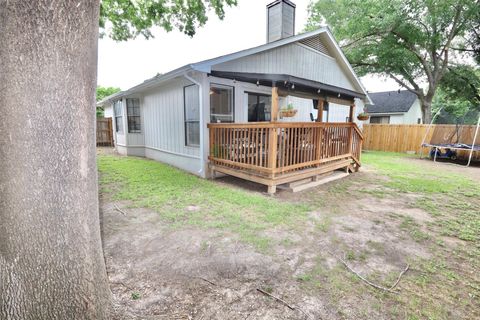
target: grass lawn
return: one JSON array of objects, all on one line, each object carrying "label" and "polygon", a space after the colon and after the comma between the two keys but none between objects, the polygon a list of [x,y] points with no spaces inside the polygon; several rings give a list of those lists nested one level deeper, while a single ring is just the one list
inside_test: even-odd
[{"label": "grass lawn", "polygon": [[[282,192],[273,197],[239,188],[227,183],[204,180],[164,164],[141,158],[100,155],[98,161],[100,176],[100,193],[109,201],[122,203],[127,208],[146,208],[157,212],[163,224],[174,231],[189,228],[213,230],[235,236],[255,251],[272,259],[285,271],[282,284],[297,288],[290,298],[301,302],[307,297],[324,298],[331,310],[330,317],[337,319],[472,319],[480,316],[480,182],[471,173],[480,168],[465,169],[451,165],[438,164],[401,154],[377,152],[367,152],[361,156],[365,169],[349,178],[297,194]],[[318,246],[342,255],[348,263],[372,281],[387,287],[394,282],[401,267],[408,263],[410,267],[398,286],[399,294],[387,293],[368,287],[324,250],[314,249]],[[284,259],[285,252],[295,252],[295,271]],[[278,289],[272,284],[273,293]]]},{"label": "grass lawn", "polygon": [[219,185],[215,182],[199,178],[167,165],[154,161],[132,157],[100,156],[99,161],[99,169],[102,174],[100,182],[103,192],[113,192],[113,200],[128,200],[131,207],[142,207],[154,209],[173,227],[192,225],[205,228],[216,228],[237,233],[244,240],[254,245],[262,251],[268,247],[269,239],[261,235],[262,231],[280,224],[293,224],[297,221],[305,219],[306,213],[310,210],[309,206],[277,201],[274,199],[260,194],[252,193]]}]

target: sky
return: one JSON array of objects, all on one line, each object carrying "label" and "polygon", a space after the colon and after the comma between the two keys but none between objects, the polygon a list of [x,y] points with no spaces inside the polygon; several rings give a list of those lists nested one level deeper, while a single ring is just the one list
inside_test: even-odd
[{"label": "sky", "polygon": [[[218,19],[213,13],[209,14],[209,19],[204,27],[198,29],[196,35],[192,38],[178,31],[167,32],[159,28],[154,29],[153,33],[155,38],[146,40],[141,37],[137,39],[124,42],[116,42],[107,38],[99,40],[98,73],[98,85],[116,87],[126,90],[159,73],[165,73],[187,64],[196,62],[260,45],[266,43],[266,5],[274,0],[238,0],[238,7],[226,8],[224,21]],[[360,79],[369,92],[396,90],[400,87],[392,80],[387,80],[372,76],[367,76]],[[304,29],[308,16],[308,5],[311,0],[292,0],[296,5],[296,21],[295,32],[299,33]]]}]

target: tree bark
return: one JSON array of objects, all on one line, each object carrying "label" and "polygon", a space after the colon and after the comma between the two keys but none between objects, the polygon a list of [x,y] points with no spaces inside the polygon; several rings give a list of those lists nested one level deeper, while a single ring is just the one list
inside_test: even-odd
[{"label": "tree bark", "polygon": [[421,102],[422,120],[424,124],[430,124],[430,123],[432,120],[432,114],[431,110],[432,100],[431,100],[426,99]]},{"label": "tree bark", "polygon": [[110,296],[100,238],[95,141],[95,98],[99,4],[98,0],[69,1],[61,0],[0,0],[0,256],[0,319],[104,319],[109,317]]}]

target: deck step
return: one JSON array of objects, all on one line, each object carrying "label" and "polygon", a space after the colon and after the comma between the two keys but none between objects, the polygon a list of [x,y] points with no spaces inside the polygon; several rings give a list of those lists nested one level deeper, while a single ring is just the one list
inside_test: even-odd
[{"label": "deck step", "polygon": [[336,171],[327,175],[323,175],[315,180],[315,178],[310,180],[309,182],[305,182],[301,184],[296,184],[296,185],[284,188],[286,190],[290,191],[294,193],[302,191],[311,188],[331,182],[348,176],[350,174],[345,172]]},{"label": "deck step", "polygon": [[287,187],[289,188],[293,188],[307,183],[312,182],[312,177],[308,177],[310,178],[307,178],[291,182],[286,184]]}]

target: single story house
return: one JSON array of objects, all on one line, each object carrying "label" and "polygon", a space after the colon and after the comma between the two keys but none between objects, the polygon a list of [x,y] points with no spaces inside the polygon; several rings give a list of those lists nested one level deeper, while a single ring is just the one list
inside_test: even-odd
[{"label": "single story house", "polygon": [[341,168],[353,171],[359,167],[362,135],[354,121],[366,102],[370,102],[366,91],[341,50],[328,27],[296,35],[294,31],[295,5],[289,0],[277,0],[267,6],[267,44],[185,66],[147,80],[132,88],[110,96],[98,103],[105,107],[105,116],[114,117],[115,147],[120,154],[146,157],[167,163],[202,177],[211,177],[216,172],[235,176],[267,185],[270,193],[276,192],[276,185],[307,178]]},{"label": "single story house", "polygon": [[416,95],[410,91],[406,90],[399,90],[397,91],[392,91],[369,93],[369,96],[373,103],[374,104],[367,104],[366,109],[370,116],[369,123],[375,124],[422,124],[422,114],[420,101]]}]

